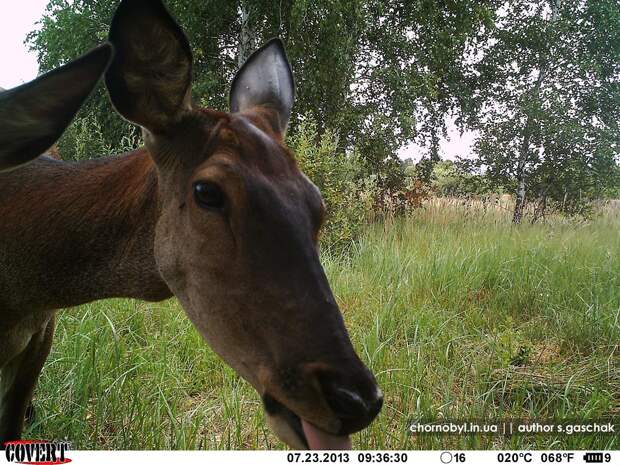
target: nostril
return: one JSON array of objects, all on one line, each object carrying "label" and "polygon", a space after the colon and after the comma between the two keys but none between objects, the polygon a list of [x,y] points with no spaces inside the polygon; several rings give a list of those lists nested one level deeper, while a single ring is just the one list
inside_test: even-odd
[{"label": "nostril", "polygon": [[332,412],[341,422],[339,435],[348,435],[359,431],[367,427],[375,418],[381,410],[383,403],[383,395],[369,371],[365,370],[351,370],[351,373],[345,374],[327,370],[317,373],[318,380],[324,400]]},{"label": "nostril", "polygon": [[368,415],[369,407],[362,397],[355,392],[342,388],[333,388],[326,391],[325,393],[325,397],[328,404],[337,415],[342,418],[356,418]]},{"label": "nostril", "polygon": [[375,394],[365,398],[357,392],[352,390],[336,386],[330,383],[323,384],[323,393],[326,401],[333,412],[341,420],[341,426],[339,434],[344,435],[352,434],[364,428],[370,424],[378,414],[382,407],[383,401],[383,396],[379,390],[376,390]]}]

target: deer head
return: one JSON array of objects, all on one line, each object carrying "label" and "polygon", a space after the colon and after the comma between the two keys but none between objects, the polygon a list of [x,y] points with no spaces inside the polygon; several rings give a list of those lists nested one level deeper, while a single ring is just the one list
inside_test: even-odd
[{"label": "deer head", "polygon": [[109,39],[118,51],[106,75],[106,85],[115,108],[125,118],[141,126],[146,146],[157,167],[161,212],[156,228],[154,252],[160,273],[205,341],[241,376],[251,383],[262,397],[268,420],[276,434],[293,448],[344,448],[350,445],[348,435],[366,427],[376,417],[382,405],[382,395],[373,377],[354,351],[319,258],[316,242],[325,212],[320,192],[300,171],[290,150],[283,143],[293,103],[295,82],[282,43],[274,39],[253,54],[235,76],[230,94],[230,112],[221,112],[195,107],[191,100],[192,56],[187,38],[159,0],[123,0],[113,19]]},{"label": "deer head", "polygon": [[71,121],[102,75],[110,61],[113,51],[111,44],[104,44],[79,58],[30,82],[0,94],[0,171],[10,169],[32,160],[47,150],[59,138]]}]

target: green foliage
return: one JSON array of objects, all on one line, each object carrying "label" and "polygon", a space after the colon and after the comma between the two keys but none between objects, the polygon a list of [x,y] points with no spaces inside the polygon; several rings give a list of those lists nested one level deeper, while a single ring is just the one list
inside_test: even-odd
[{"label": "green foliage", "polygon": [[469,126],[480,132],[474,150],[477,158],[470,165],[477,169],[484,168],[486,176],[493,185],[515,193],[519,184],[523,185],[526,200],[537,201],[540,206],[551,205],[569,215],[586,212],[590,202],[604,195],[604,190],[618,181],[609,175],[616,169],[620,147],[620,28],[618,1],[550,0],[543,2],[517,0],[496,11],[495,21],[473,56],[468,82],[475,91],[464,114]]},{"label": "green foliage", "polygon": [[128,132],[121,136],[119,141],[114,148],[111,145],[105,138],[101,125],[96,117],[92,114],[87,114],[77,118],[69,128],[65,132],[58,144],[60,154],[63,159],[68,160],[81,161],[108,155],[114,151],[123,152],[129,151],[138,148],[141,144],[141,139],[133,128],[128,128]]},{"label": "green foliage", "polygon": [[[481,26],[490,20],[490,1],[464,0],[449,3],[433,0],[414,2],[375,0],[320,1],[290,0],[276,2],[264,0],[166,0],[166,4],[188,35],[194,54],[194,100],[206,106],[222,110],[228,107],[228,89],[246,45],[253,49],[275,35],[284,39],[297,83],[297,94],[294,115],[313,115],[319,134],[328,129],[338,130],[340,150],[355,151],[384,183],[395,189],[400,179],[378,170],[393,168],[397,163],[396,153],[400,146],[416,136],[423,144],[440,134],[444,125],[443,114],[456,105],[463,85],[462,60],[468,40],[474,40]],[[84,0],[49,0],[47,11],[41,22],[41,27],[29,35],[28,44],[37,53],[42,71],[48,71],[86,51],[105,39],[117,0],[107,2]],[[127,132],[127,125],[109,106],[101,87],[81,112],[93,116],[111,149],[118,149],[121,139]],[[294,132],[302,117],[294,117],[290,127]],[[242,21],[242,10],[248,13],[247,23]],[[248,39],[248,45],[239,42],[242,35]]]},{"label": "green foliage", "polygon": [[[283,37],[298,85],[290,132],[294,138],[307,116],[314,120],[317,139],[337,133],[335,153],[352,154],[361,165],[357,178],[373,180],[382,206],[385,199],[402,205],[410,187],[397,154],[400,147],[413,140],[428,150],[416,176],[419,181],[431,182],[447,115],[453,117],[459,127],[476,131],[479,136],[474,147],[475,158],[458,166],[470,169],[473,176],[438,172],[442,179],[433,181],[440,191],[458,194],[490,190],[513,193],[522,180],[528,201],[572,215],[587,212],[592,201],[618,191],[620,185],[617,173],[620,148],[620,10],[618,0],[562,0],[501,2],[497,0],[419,1],[385,0],[284,0],[168,0],[164,1],[189,36],[194,55],[194,101],[219,110],[228,109],[228,87],[241,61],[248,53],[273,36]],[[42,72],[52,69],[105,40],[113,11],[119,1],[50,0],[40,28],[29,35],[28,44],[37,53]],[[124,136],[138,134],[110,108],[102,85],[81,111],[78,127],[71,129],[60,143],[66,158],[88,158],[108,150],[115,153],[125,148]],[[89,129],[95,140],[87,142]]]},{"label": "green foliage", "polygon": [[363,225],[367,220],[374,204],[376,193],[375,183],[371,178],[365,177],[356,154],[348,155],[339,150],[338,136],[332,130],[326,130],[319,136],[317,125],[309,115],[300,122],[297,132],[288,141],[290,148],[294,151],[299,167],[320,189],[325,203],[327,215],[322,231],[321,244],[329,250],[342,250],[348,248],[359,235]]},{"label": "green foliage", "polygon": [[434,161],[439,159],[439,139],[446,134],[445,119],[446,115],[468,104],[473,89],[469,85],[465,60],[468,55],[484,37],[493,22],[493,11],[501,2],[490,0],[479,1],[463,0],[448,2],[433,0],[409,1],[368,0],[363,2],[367,14],[362,43],[363,53],[358,61],[356,87],[363,90],[359,99],[365,108],[375,109],[369,118],[362,113],[362,118],[353,120],[352,124],[373,127],[376,135],[393,133],[393,137],[382,137],[381,142],[387,145],[413,140],[428,149],[427,157]]},{"label": "green foliage", "polygon": [[431,179],[431,186],[434,192],[440,196],[457,196],[478,195],[490,192],[487,180],[483,176],[465,171],[459,168],[459,166],[450,160],[444,160],[436,163],[433,168]]}]

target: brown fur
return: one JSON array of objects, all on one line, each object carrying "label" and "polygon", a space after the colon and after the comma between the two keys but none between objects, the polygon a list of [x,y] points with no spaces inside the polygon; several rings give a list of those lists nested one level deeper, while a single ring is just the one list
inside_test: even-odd
[{"label": "brown fur", "polygon": [[[170,294],[157,275],[152,257],[152,232],[158,212],[157,187],[157,176],[151,159],[146,151],[142,150],[125,156],[78,164],[61,162],[43,158],[9,173],[0,175],[0,217],[4,219],[0,227],[0,248],[3,259],[0,263],[0,309],[14,308],[22,314],[26,309],[45,310],[67,307],[102,298],[124,295],[139,298],[156,299]],[[21,283],[27,283],[33,291],[24,296]],[[150,271],[135,267],[145,259]],[[155,284],[153,292],[148,289],[151,282]]]}]

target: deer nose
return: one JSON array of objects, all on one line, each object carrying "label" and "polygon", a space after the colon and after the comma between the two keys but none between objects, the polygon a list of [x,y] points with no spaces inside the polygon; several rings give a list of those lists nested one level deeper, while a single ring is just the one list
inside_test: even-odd
[{"label": "deer nose", "polygon": [[340,435],[348,435],[359,431],[367,427],[375,418],[381,410],[383,403],[383,395],[372,378],[372,383],[367,382],[361,386],[357,383],[348,386],[334,379],[327,379],[323,378],[320,382],[324,398],[331,409],[341,422]]}]

